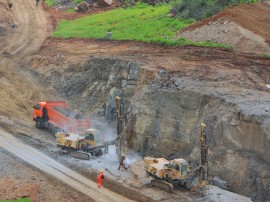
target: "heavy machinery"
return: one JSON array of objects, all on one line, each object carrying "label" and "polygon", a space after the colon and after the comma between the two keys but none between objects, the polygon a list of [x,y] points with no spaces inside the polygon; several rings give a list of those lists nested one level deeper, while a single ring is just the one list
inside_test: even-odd
[{"label": "heavy machinery", "polygon": [[122,100],[121,97],[117,96],[116,97],[116,101],[115,99],[116,105],[116,110],[117,128],[117,135],[116,150],[118,157],[119,162],[121,161],[121,157],[125,152],[125,130],[124,113],[124,105]]},{"label": "heavy machinery", "polygon": [[209,154],[209,149],[207,144],[206,143],[206,135],[204,131],[204,130],[206,126],[204,123],[201,123],[200,145],[201,153],[200,163],[199,170],[199,183],[198,185],[203,187],[204,186],[206,185],[208,180],[209,174],[209,158],[208,160]]},{"label": "heavy machinery", "polygon": [[60,128],[63,131],[73,133],[84,133],[87,128],[90,128],[90,121],[89,119],[85,119],[79,114],[67,108],[66,109],[66,105],[65,101],[38,101],[34,106],[33,119],[36,123],[36,127],[40,129],[43,128],[55,128],[59,129],[57,130],[58,132]]},{"label": "heavy machinery", "polygon": [[101,156],[103,153],[102,149],[104,148],[104,153],[107,154],[109,145],[114,145],[116,140],[114,140],[106,142],[102,142],[101,139],[99,130],[95,129],[87,129],[85,133],[84,134],[72,133],[67,133],[59,132],[55,134],[58,148],[59,147],[61,147],[64,152],[71,155],[71,156],[82,159],[90,159],[91,156]]},{"label": "heavy machinery", "polygon": [[206,136],[204,132],[206,125],[202,123],[201,128],[200,140],[201,154],[200,164],[196,169],[191,170],[187,161],[181,158],[169,161],[163,158],[159,158],[147,157],[144,158],[145,166],[144,168],[147,174],[155,179],[151,181],[151,185],[155,186],[170,192],[174,189],[174,186],[180,185],[184,185],[187,189],[191,189],[195,191],[201,191],[202,189],[207,183],[209,173],[208,166],[208,147],[206,143]]},{"label": "heavy machinery", "polygon": [[190,170],[189,165],[186,160],[182,159],[183,158],[176,159],[169,161],[163,158],[158,158],[146,157],[145,159],[144,157],[145,166],[145,170],[149,175],[155,179],[155,180],[150,181],[152,185],[163,189],[169,192],[171,192],[174,188],[174,186],[179,185],[183,185],[187,186],[187,181],[189,177],[189,174]]}]

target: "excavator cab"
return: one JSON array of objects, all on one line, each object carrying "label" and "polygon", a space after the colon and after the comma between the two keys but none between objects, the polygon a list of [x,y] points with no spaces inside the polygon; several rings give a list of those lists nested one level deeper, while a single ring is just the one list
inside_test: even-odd
[{"label": "excavator cab", "polygon": [[85,139],[88,145],[97,145],[101,143],[100,132],[99,130],[95,129],[87,129],[85,133]]},{"label": "excavator cab", "polygon": [[187,161],[181,158],[179,159],[175,159],[171,161],[171,163],[174,169],[174,174],[179,178],[186,178],[190,169],[188,164]]},{"label": "excavator cab", "polygon": [[175,160],[171,160],[168,164],[165,164],[165,166],[169,172],[170,172],[173,177],[174,175],[174,178],[186,178],[187,174],[188,176],[189,167],[188,162],[187,164],[186,160],[182,159],[173,159]]}]

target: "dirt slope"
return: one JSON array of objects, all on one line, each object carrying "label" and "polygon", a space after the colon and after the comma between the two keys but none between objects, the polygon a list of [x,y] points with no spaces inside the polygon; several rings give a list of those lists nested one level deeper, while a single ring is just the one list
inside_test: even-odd
[{"label": "dirt slope", "polygon": [[[0,53],[2,53],[0,56],[0,84],[1,88],[0,95],[0,102],[1,100],[0,111],[1,115],[5,115],[11,117],[15,117],[20,120],[29,120],[31,112],[30,111],[32,104],[36,99],[42,99],[44,91],[37,84],[34,78],[31,78],[30,74],[21,71],[16,60],[26,55],[38,50],[43,42],[47,37],[49,33],[49,23],[46,16],[41,7],[36,7],[34,2],[30,0],[26,1],[20,0],[13,2],[13,8],[9,11],[6,10],[6,1],[1,0],[0,8],[2,12],[0,25],[4,30],[0,38]],[[29,117],[28,119],[23,118],[25,117]]]},{"label": "dirt slope", "polygon": [[256,4],[242,4],[234,6],[223,11],[203,21],[194,24],[185,29],[180,31],[179,36],[188,38],[192,40],[199,41],[206,41],[208,40],[220,43],[224,43],[238,48],[235,49],[243,52],[256,53],[262,54],[270,51],[270,5],[266,3],[260,3]]}]

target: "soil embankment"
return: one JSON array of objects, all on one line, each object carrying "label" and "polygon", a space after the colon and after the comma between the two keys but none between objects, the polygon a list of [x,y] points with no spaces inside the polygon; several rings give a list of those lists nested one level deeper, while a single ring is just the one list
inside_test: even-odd
[{"label": "soil embankment", "polygon": [[256,4],[240,4],[227,9],[203,21],[194,24],[190,26],[184,30],[180,30],[179,36],[182,37],[197,41],[209,41],[226,44],[232,46],[236,51],[241,52],[260,54],[265,54],[270,52],[270,7],[269,3],[258,3]]}]

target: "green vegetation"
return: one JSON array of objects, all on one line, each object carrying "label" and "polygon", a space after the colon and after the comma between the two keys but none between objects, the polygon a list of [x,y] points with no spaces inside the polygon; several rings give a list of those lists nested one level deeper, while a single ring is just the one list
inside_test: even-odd
[{"label": "green vegetation", "polygon": [[45,4],[50,7],[54,5],[55,4],[53,0],[45,0]]},{"label": "green vegetation", "polygon": [[71,37],[88,38],[104,38],[106,32],[111,31],[112,33],[112,39],[121,40],[134,40],[150,42],[154,39],[170,38],[174,36],[176,31],[186,26],[194,21],[191,20],[180,20],[172,18],[168,18],[167,15],[169,11],[169,5],[163,5],[154,7],[143,4],[138,4],[137,6],[130,8],[124,9],[122,8],[106,12],[85,17],[71,21],[61,21],[58,25],[55,32],[54,31],[53,36],[67,38]]},{"label": "green vegetation", "polygon": [[64,11],[67,13],[74,13],[74,11],[75,13],[74,8],[72,8]]},{"label": "green vegetation", "polygon": [[21,198],[23,199],[9,200],[0,200],[0,202],[31,202],[30,198]]},{"label": "green vegetation", "polygon": [[76,4],[78,4],[86,0],[71,0]]},{"label": "green vegetation", "polygon": [[[64,4],[65,2],[65,0],[45,0],[46,5],[50,7],[51,7],[58,4]],[[86,0],[73,0],[71,1],[75,4],[78,4]]]},{"label": "green vegetation", "polygon": [[265,55],[264,53],[264,57],[268,59],[270,59],[270,53],[266,53]]},{"label": "green vegetation", "polygon": [[173,6],[176,14],[181,17],[184,18],[193,18],[197,20],[201,20],[211,16],[215,14],[223,9],[228,6],[234,5],[238,3],[255,3],[259,1],[257,0],[174,0],[173,2]]},{"label": "green vegetation", "polygon": [[72,38],[70,37],[83,38],[97,38],[95,39],[105,38],[106,32],[112,32],[112,40],[131,40],[147,42],[153,42],[165,45],[196,45],[200,46],[223,47],[228,48],[228,46],[221,44],[206,42],[193,42],[189,40],[181,38],[182,39],[172,40],[178,30],[194,22],[192,19],[186,20],[179,18],[172,18],[166,17],[170,9],[169,5],[164,4],[154,7],[140,3],[135,6],[124,9],[122,8],[113,10],[106,12],[85,17],[71,21],[61,21],[58,25],[55,32],[53,33],[53,37]]}]

